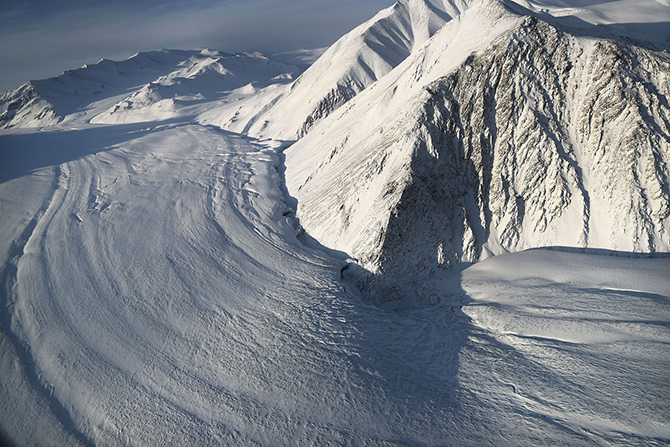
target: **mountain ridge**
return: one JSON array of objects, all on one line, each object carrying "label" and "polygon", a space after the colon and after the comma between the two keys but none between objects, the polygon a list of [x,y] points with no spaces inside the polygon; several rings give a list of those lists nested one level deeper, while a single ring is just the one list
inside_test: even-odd
[{"label": "mountain ridge", "polygon": [[[566,245],[650,252],[670,250],[668,176],[667,167],[670,160],[670,111],[662,98],[669,96],[667,77],[670,70],[666,53],[635,47],[613,40],[575,37],[532,15],[519,18],[488,47],[470,55],[452,74],[427,82],[411,99],[401,98],[399,102],[407,105],[399,117],[377,111],[388,107],[424,60],[410,61],[393,82],[375,86],[322,124],[314,135],[308,135],[286,151],[289,192],[298,199],[298,216],[307,232],[325,245],[349,253],[370,273],[362,273],[358,283],[376,303],[410,295],[436,272],[463,262],[476,262],[489,256],[539,246]],[[435,36],[436,42],[448,31],[449,24]],[[494,23],[511,12],[506,6]]]},{"label": "mountain ridge", "polygon": [[[463,0],[401,0],[345,35],[336,42],[311,66],[297,79],[283,90],[275,93],[269,99],[255,100],[228,110],[219,110],[205,121],[230,130],[249,134],[255,137],[294,140],[303,137],[318,122],[396,67],[435,34],[446,23],[468,8],[472,2]],[[264,106],[269,102],[273,103],[269,108]]]},{"label": "mountain ridge", "polygon": [[[205,49],[201,50],[162,50],[138,53],[128,59],[121,61],[101,60],[97,63],[66,71],[61,75],[43,80],[31,81],[17,88],[0,94],[0,128],[53,126],[64,121],[131,122],[151,121],[157,117],[148,109],[161,100],[181,97],[185,100],[194,100],[203,94],[211,96],[219,90],[228,90],[282,75],[289,77],[298,71],[297,67],[269,59],[259,53],[242,53],[234,54]],[[133,116],[138,107],[129,114],[117,113],[132,108],[132,103],[139,100],[146,113]],[[166,95],[156,94],[156,89],[166,88]],[[189,88],[194,78],[198,78],[198,83]],[[247,63],[239,63],[243,59]]]}]

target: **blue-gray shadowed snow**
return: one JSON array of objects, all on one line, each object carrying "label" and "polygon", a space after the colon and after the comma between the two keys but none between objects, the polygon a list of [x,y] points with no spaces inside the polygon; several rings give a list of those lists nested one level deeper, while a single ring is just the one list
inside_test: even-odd
[{"label": "blue-gray shadowed snow", "polygon": [[[75,143],[88,139],[105,150],[17,177],[0,185],[3,220],[3,330],[2,427],[21,444],[44,444],[55,439],[58,444],[133,445],[235,443],[241,445],[385,443],[413,444],[513,445],[549,439],[556,444],[587,445],[604,441],[629,445],[667,439],[663,419],[670,397],[661,379],[670,365],[664,353],[669,342],[669,259],[630,259],[539,250],[494,258],[426,286],[422,296],[439,303],[428,307],[378,308],[346,292],[338,280],[343,262],[304,246],[294,236],[299,232],[285,206],[276,169],[279,157],[273,148],[214,128],[177,122],[137,131],[133,140],[120,141],[106,128],[84,130]],[[26,135],[26,147],[36,142]]]},{"label": "blue-gray shadowed snow", "polygon": [[[310,57],[301,52],[273,57],[206,50],[144,52],[124,62],[106,61],[8,92],[3,96],[0,156],[0,433],[20,445],[640,445],[670,445],[670,259],[668,253],[668,127],[668,56],[647,42],[595,31],[588,15],[595,11],[613,24],[637,22],[646,10],[650,22],[663,22],[655,1],[636,2],[638,17],[627,11],[630,1],[611,2],[605,15],[594,2],[560,3],[406,1],[386,10],[345,37],[305,71],[287,63]],[[299,99],[305,104],[281,120],[277,110]],[[344,102],[331,92],[356,85]]]}]

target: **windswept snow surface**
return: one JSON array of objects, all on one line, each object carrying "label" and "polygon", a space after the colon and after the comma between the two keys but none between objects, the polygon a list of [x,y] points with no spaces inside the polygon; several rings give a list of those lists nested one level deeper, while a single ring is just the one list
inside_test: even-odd
[{"label": "windswept snow surface", "polygon": [[425,306],[375,307],[348,292],[339,281],[343,261],[302,244],[282,191],[278,147],[189,122],[161,122],[148,125],[81,126],[30,130],[3,130],[0,136],[3,163],[0,186],[2,285],[0,416],[2,431],[19,445],[540,445],[662,445],[670,443],[670,398],[667,372],[670,367],[670,259],[633,259],[550,251],[534,251],[494,258],[424,285]]},{"label": "windswept snow surface", "polygon": [[[408,161],[402,159],[417,141],[429,142],[444,121],[424,114],[428,92],[439,99],[439,82],[430,93],[423,88],[451,72],[489,61],[485,54],[462,65],[467,56],[523,22],[533,26],[517,30],[518,42],[538,40],[536,30],[552,30],[536,19],[530,21],[492,1],[473,5],[416,48],[398,66],[320,124],[287,153],[285,182],[283,142],[250,138],[203,123],[249,98],[262,104],[289,86],[294,68],[256,54],[232,55],[209,51],[143,53],[122,63],[107,61],[3,94],[4,124],[17,128],[0,130],[0,440],[10,439],[20,446],[291,445],[450,445],[467,446],[570,445],[670,445],[670,257],[586,249],[539,249],[497,256],[472,265],[454,263],[455,268],[401,272],[417,280],[415,291],[401,301],[374,306],[350,285],[351,253],[336,252],[337,228],[308,212],[341,212],[309,198],[308,189],[318,182],[335,197],[342,182],[358,195],[354,170],[330,170],[354,147],[395,148],[385,159],[369,159],[363,178]],[[567,37],[551,32],[558,49],[583,49],[585,55],[612,55],[624,43],[594,43],[593,36]],[[668,108],[656,95],[642,96],[646,109],[627,101],[624,117]],[[635,68],[667,66],[660,52],[638,47]],[[606,174],[624,182],[630,166],[609,158]],[[320,234],[305,233],[294,214],[293,190],[305,212],[300,221],[322,229]],[[647,180],[666,181],[664,158],[652,157],[659,169],[642,169]],[[589,138],[607,125],[608,96],[592,108],[603,112]],[[400,233],[428,234],[420,221],[404,220]],[[642,187],[643,196],[665,201],[667,188]],[[315,169],[338,180],[333,183],[301,174]],[[665,80],[667,73],[643,83],[642,93]],[[410,257],[396,246],[392,256],[401,264]],[[425,125],[424,134],[404,130],[407,123]],[[373,186],[392,195],[396,190],[373,178]],[[641,124],[666,123],[664,112]],[[385,118],[402,110],[393,129]],[[375,245],[375,234],[361,234],[363,241]],[[538,15],[551,8],[528,5]],[[590,8],[591,1],[563,6]],[[425,256],[448,257],[438,249]],[[366,216],[344,209],[354,219]],[[618,200],[633,196],[611,192]],[[644,135],[661,139],[659,130]]]}]

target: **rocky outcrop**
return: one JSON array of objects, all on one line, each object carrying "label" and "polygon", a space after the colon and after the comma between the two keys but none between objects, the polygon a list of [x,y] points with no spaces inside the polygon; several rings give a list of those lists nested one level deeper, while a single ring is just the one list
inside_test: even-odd
[{"label": "rocky outcrop", "polygon": [[[670,60],[667,54],[613,40],[576,37],[534,17],[527,17],[484,50],[472,55],[452,73],[427,85],[397,118],[374,129],[375,137],[346,138],[330,152],[335,137],[331,133],[303,143],[316,151],[324,144],[320,165],[293,190],[300,203],[299,216],[306,230],[326,245],[350,253],[367,272],[359,276],[360,286],[376,303],[412,296],[420,285],[439,271],[463,262],[474,262],[492,255],[535,247],[557,245],[641,252],[670,250],[669,194],[670,130]],[[357,103],[346,113],[366,116]]]},{"label": "rocky outcrop", "polygon": [[49,103],[41,97],[31,82],[29,82],[16,89],[4,92],[0,96],[0,128],[23,127],[30,127],[36,125],[49,125],[58,123],[62,118],[58,116]]},{"label": "rocky outcrop", "polygon": [[298,132],[297,137],[301,138],[306,135],[316,122],[325,117],[358,93],[354,90],[348,89],[338,86],[338,87],[330,91],[318,104],[314,110],[305,120]]}]

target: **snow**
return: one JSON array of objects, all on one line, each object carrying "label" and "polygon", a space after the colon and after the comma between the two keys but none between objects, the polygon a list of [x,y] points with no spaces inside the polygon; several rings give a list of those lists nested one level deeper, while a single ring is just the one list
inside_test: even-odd
[{"label": "snow", "polygon": [[[514,27],[526,23],[514,5],[483,2],[470,4],[412,0],[387,9],[341,42],[358,42],[371,28],[403,40],[403,58],[377,68],[355,97],[320,121],[295,145],[224,130],[220,126],[250,133],[291,87],[301,69],[286,62],[310,60],[311,51],[268,58],[255,53],[232,55],[210,50],[142,52],[125,62],[105,61],[3,94],[3,114],[15,100],[16,113],[0,133],[0,434],[20,445],[625,445],[670,445],[670,257],[665,253],[638,253],[597,243],[588,248],[554,246],[504,254],[504,246],[486,246],[494,257],[472,264],[461,262],[452,267],[409,271],[415,283],[397,287],[404,299],[375,306],[356,288],[354,251],[375,245],[377,234],[364,225],[379,223],[410,177],[405,170],[392,179],[373,175],[403,167],[419,138],[402,126],[422,116],[426,86],[459,69],[470,54],[483,55]],[[592,35],[565,39],[591,65],[610,55]],[[592,2],[527,4],[560,17],[599,10]],[[342,56],[357,75],[357,48],[339,44],[312,65],[318,69]],[[595,227],[610,234],[607,222],[625,235],[628,223],[613,218],[618,209],[593,211]],[[431,230],[418,219],[404,223],[403,232],[424,235],[415,246],[423,250]],[[285,136],[302,115],[266,125],[268,135]],[[343,203],[352,225],[342,230],[326,218]],[[320,69],[304,75],[326,88],[341,79],[341,70],[322,80]],[[452,255],[446,243],[428,249],[443,267]],[[292,101],[321,101],[323,90],[313,97],[295,87]],[[640,167],[639,185],[665,174]],[[666,110],[651,96],[642,96],[650,111]],[[640,14],[664,12],[645,0]],[[645,186],[659,203],[668,191]],[[570,124],[571,142],[583,134],[575,122]],[[565,102],[565,110],[580,108],[579,96]],[[410,258],[405,251],[390,252],[400,264]],[[618,9],[608,15],[620,21],[632,16]],[[613,164],[612,175],[625,180],[627,173]],[[367,176],[369,191],[356,184],[357,176]],[[587,137],[575,151],[580,155],[591,146]],[[476,207],[467,202],[464,213],[476,215]],[[645,84],[665,83],[662,73]],[[418,136],[429,142],[431,134],[424,128]],[[553,240],[571,242],[572,232]],[[589,189],[603,179],[591,175]],[[396,27],[413,32],[402,39]],[[327,191],[315,201],[310,191]],[[478,236],[464,230],[463,241]]]},{"label": "snow", "polygon": [[20,444],[131,445],[234,443],[239,445],[348,444],[362,441],[374,445],[394,443],[519,445],[544,439],[551,444],[589,445],[601,442],[625,445],[668,441],[669,425],[664,371],[668,370],[670,259],[641,259],[538,250],[493,258],[426,285],[439,301],[430,306],[376,307],[345,291],[338,278],[343,261],[301,244],[281,190],[278,147],[205,126],[184,122],[105,126],[84,125],[75,129],[5,130],[0,137],[3,159],[12,161],[0,184],[3,272],[2,429]]},{"label": "snow", "polygon": [[[233,108],[222,108],[207,118],[207,122],[232,130],[264,138],[291,140],[304,136],[315,124],[375,82],[384,78],[387,82],[391,71],[400,72],[397,66],[418,53],[427,59],[422,68],[425,72],[414,73],[425,81],[431,73],[440,73],[434,79],[452,70],[472,52],[484,46],[495,35],[500,33],[509,23],[472,24],[472,18],[495,14],[500,2],[436,0],[404,0],[398,2],[344,36],[332,46],[298,79],[288,88],[273,91],[271,98],[251,98]],[[620,39],[622,36],[644,45],[654,44],[660,49],[670,49],[670,8],[654,0],[619,0],[615,2],[571,1],[533,1],[519,0],[518,4],[529,9],[520,13],[534,14],[543,19],[581,35]],[[506,8],[519,11],[519,7],[510,1],[503,3]],[[426,53],[421,49],[429,40],[433,49]],[[450,45],[448,57],[441,57],[445,45]],[[464,14],[471,6],[481,10],[476,13]],[[449,33],[443,30],[452,20],[463,24],[451,24]],[[416,90],[406,89],[407,94]],[[436,33],[442,36],[433,38]]]},{"label": "snow", "polygon": [[[93,444],[219,443],[288,445],[296,443],[345,444],[358,440],[375,445],[398,442],[516,445],[533,440],[534,429],[557,444],[587,445],[603,441],[623,444],[668,439],[667,390],[661,379],[668,367],[670,259],[636,259],[541,250],[492,258],[425,288],[439,291],[440,302],[429,307],[377,308],[346,292],[338,280],[342,262],[301,244],[281,192],[277,148],[213,128],[186,123],[81,127],[72,130],[2,131],[3,159],[11,161],[0,185],[4,271],[3,344],[3,429],[21,444]],[[595,389],[575,400],[580,390]]]},{"label": "snow", "polygon": [[670,4],[665,0],[620,0],[605,2],[574,0],[557,1],[553,0],[520,0],[519,3],[533,10],[556,18],[557,23],[578,28],[588,28],[588,24],[595,25],[602,30],[606,30],[614,35],[621,35],[634,39],[653,43],[666,50],[670,47]]},{"label": "snow", "polygon": [[323,47],[325,48],[307,49],[302,49],[272,54],[271,58],[289,65],[295,65],[305,70],[315,62],[329,47]]},{"label": "snow", "polygon": [[[639,436],[645,433],[658,439],[659,443],[667,442],[670,427],[662,413],[655,414],[649,399],[667,402],[669,397],[667,385],[670,303],[670,258],[626,258],[605,253],[591,254],[568,249],[529,251],[495,257],[474,265],[463,272],[461,286],[473,300],[462,308],[476,326],[488,330],[495,339],[509,348],[508,361],[522,360],[517,367],[501,366],[499,380],[509,383],[517,397],[529,410],[541,412],[564,421],[567,426],[575,425],[596,432],[616,432]],[[543,364],[543,375],[527,370],[526,360]]]},{"label": "snow", "polygon": [[220,107],[230,101],[237,101],[244,96],[244,87],[251,87],[251,93],[269,85],[282,85],[291,81],[300,71],[298,67],[269,59],[259,53],[230,54],[206,49],[202,50],[165,50],[140,53],[124,61],[102,60],[96,64],[68,71],[57,77],[39,81],[32,81],[13,91],[4,92],[0,98],[0,127],[35,127],[66,122],[74,124],[89,122],[100,123],[131,123],[173,118],[184,115],[196,116],[214,107]]},{"label": "snow", "polygon": [[387,74],[436,33],[446,23],[468,8],[470,1],[434,0],[403,0],[382,11],[338,40],[289,87],[276,91],[270,99],[253,98],[234,108],[224,108],[217,110],[218,115],[207,116],[206,122],[221,126],[227,129],[250,134],[257,137],[293,140],[306,134],[314,124],[324,118],[347,101]]},{"label": "snow", "polygon": [[667,58],[664,52],[623,44],[597,35],[575,36],[533,16],[532,12],[509,2],[481,1],[450,22],[396,68],[325,119],[286,151],[287,188],[298,201],[297,215],[306,231],[326,246],[346,252],[371,274],[360,279],[374,301],[400,300],[419,286],[423,277],[462,262],[474,262],[492,255],[546,245],[565,245],[631,251],[668,251],[670,243],[667,221],[668,116],[670,112],[662,98],[667,96]]}]

